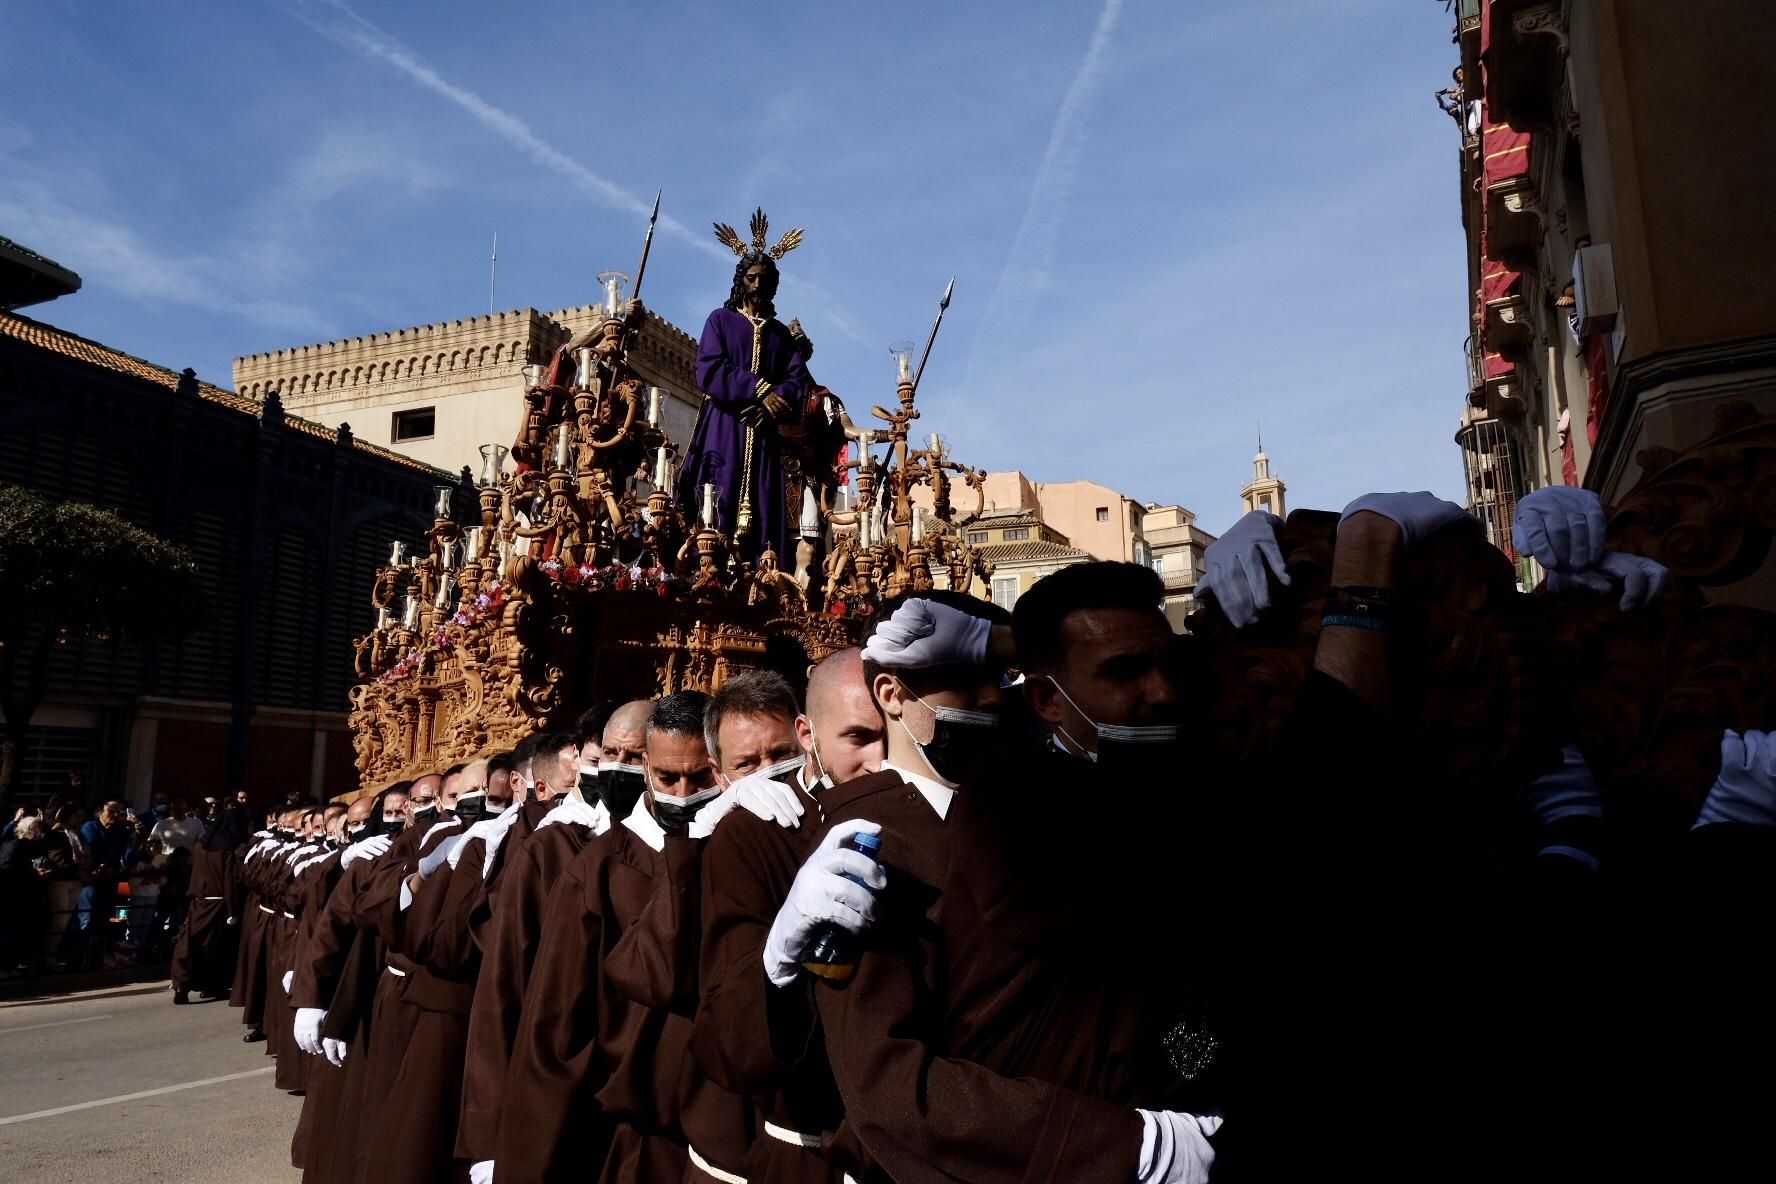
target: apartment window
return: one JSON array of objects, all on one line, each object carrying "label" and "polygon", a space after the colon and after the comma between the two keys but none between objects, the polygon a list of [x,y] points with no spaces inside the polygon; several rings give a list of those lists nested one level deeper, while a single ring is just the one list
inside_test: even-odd
[{"label": "apartment window", "polygon": [[1152,553],[1148,544],[1144,540],[1136,539],[1134,545],[1134,552],[1135,562],[1146,566],[1152,562]]},{"label": "apartment window", "polygon": [[1013,608],[1018,597],[1018,576],[994,577],[992,581],[992,597],[994,605],[1008,611]]},{"label": "apartment window", "polygon": [[1098,507],[1096,510],[1096,520],[1099,522],[1109,522],[1109,511],[1108,507]]},{"label": "apartment window", "polygon": [[1006,542],[1027,541],[1030,537],[1030,528],[1018,528],[1008,529],[1003,532],[1002,541]]},{"label": "apartment window", "polygon": [[972,531],[967,533],[966,540],[969,544],[974,545],[984,544],[988,542],[989,538],[988,532],[982,531]]},{"label": "apartment window", "polygon": [[391,440],[396,443],[432,438],[435,431],[435,407],[425,407],[396,412],[392,416]]}]

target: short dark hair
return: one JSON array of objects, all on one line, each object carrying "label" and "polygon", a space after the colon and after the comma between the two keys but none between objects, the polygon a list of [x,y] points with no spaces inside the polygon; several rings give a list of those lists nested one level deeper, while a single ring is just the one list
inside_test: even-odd
[{"label": "short dark hair", "polygon": [[1012,615],[1013,635],[1020,667],[1027,673],[1043,673],[1058,669],[1066,658],[1062,634],[1065,619],[1074,612],[1103,609],[1124,609],[1137,612],[1162,613],[1164,581],[1152,568],[1139,564],[1107,560],[1069,565],[1039,580],[1017,600]]},{"label": "short dark hair", "polygon": [[543,733],[531,733],[521,738],[512,749],[510,756],[514,769],[528,772],[533,763],[535,756],[545,737]]},{"label": "short dark hair", "polygon": [[672,735],[691,735],[702,739],[704,718],[710,699],[708,695],[700,691],[686,690],[667,695],[656,701],[646,726],[646,738],[650,739],[657,731]]},{"label": "short dark hair", "polygon": [[458,763],[450,766],[443,771],[443,776],[447,778],[453,775],[458,775],[462,773],[466,767],[466,763]]},{"label": "short dark hair", "polygon": [[769,669],[754,669],[726,680],[710,699],[703,718],[703,733],[710,756],[720,765],[719,730],[722,723],[729,716],[752,717],[784,717],[793,721],[801,710],[795,692],[782,674]]},{"label": "short dark hair", "polygon": [[617,701],[606,700],[596,704],[581,714],[575,722],[574,729],[579,746],[583,747],[589,742],[602,744],[602,737],[607,723],[620,705]]},{"label": "short dark hair", "polygon": [[[908,601],[921,599],[946,606],[994,625],[1011,624],[1011,615],[992,602],[952,590],[934,589],[928,591],[908,593],[886,599],[879,606],[871,625],[865,634],[865,646],[881,625]],[[989,667],[966,668],[955,666],[930,667],[914,670],[903,670],[887,667],[866,659],[863,663],[863,674],[866,685],[873,688],[876,677],[883,673],[892,674],[916,694],[924,691],[965,684],[977,684],[989,675]]]},{"label": "short dark hair", "polygon": [[490,778],[496,773],[502,771],[513,771],[516,767],[511,753],[501,752],[487,758],[487,770]]}]

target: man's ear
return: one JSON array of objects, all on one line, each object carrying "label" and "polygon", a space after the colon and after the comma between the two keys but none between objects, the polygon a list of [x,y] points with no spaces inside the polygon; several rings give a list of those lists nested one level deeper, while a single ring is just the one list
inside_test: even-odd
[{"label": "man's ear", "polygon": [[871,684],[871,690],[878,706],[889,720],[902,718],[905,707],[904,689],[897,677],[885,672],[878,672],[874,677]]},{"label": "man's ear", "polygon": [[1026,676],[1022,686],[1026,702],[1033,713],[1045,722],[1055,726],[1064,720],[1062,700],[1054,683],[1046,676]]},{"label": "man's ear", "polygon": [[798,744],[804,755],[812,754],[814,745],[813,729],[811,719],[805,714],[801,714],[796,717],[794,726]]}]

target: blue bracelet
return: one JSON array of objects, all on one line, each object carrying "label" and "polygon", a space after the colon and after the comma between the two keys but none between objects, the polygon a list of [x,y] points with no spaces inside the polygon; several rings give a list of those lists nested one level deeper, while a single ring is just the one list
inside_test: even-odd
[{"label": "blue bracelet", "polygon": [[1345,614],[1346,613],[1328,613],[1323,615],[1321,623],[1323,628],[1337,626],[1357,628],[1387,634],[1393,631],[1392,622],[1376,616]]}]

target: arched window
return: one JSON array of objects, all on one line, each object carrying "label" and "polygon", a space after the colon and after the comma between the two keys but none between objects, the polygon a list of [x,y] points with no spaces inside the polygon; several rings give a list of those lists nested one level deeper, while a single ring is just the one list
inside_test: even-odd
[{"label": "arched window", "polygon": [[502,357],[504,348],[503,343],[494,347],[493,354],[493,364],[497,366],[502,362]]},{"label": "arched window", "polygon": [[402,377],[404,362],[398,359],[394,364],[394,377],[397,381]]}]

